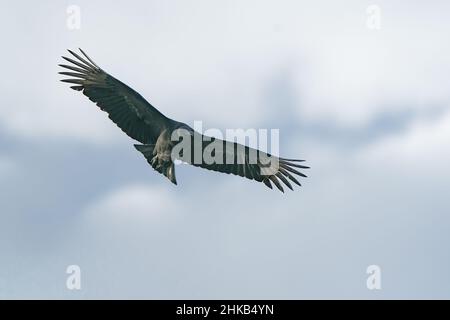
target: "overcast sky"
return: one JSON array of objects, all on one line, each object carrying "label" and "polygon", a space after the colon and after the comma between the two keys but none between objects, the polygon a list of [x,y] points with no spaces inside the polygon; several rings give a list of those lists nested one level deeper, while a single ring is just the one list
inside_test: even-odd
[{"label": "overcast sky", "polygon": [[[0,30],[2,45],[0,132],[0,298],[288,298],[450,298],[450,200],[447,194],[450,186],[450,41],[449,1],[160,1],[73,1],[1,1]],[[134,141],[121,132],[92,102],[59,81],[58,66],[66,48],[83,48],[102,68],[135,89],[167,116],[191,125],[201,119],[205,128],[280,128],[280,153],[286,157],[305,158],[311,167],[301,189],[283,194],[251,181],[182,165],[177,167],[178,187],[154,171],[133,147]],[[75,264],[81,267],[81,290],[66,289],[66,267]],[[366,268],[376,264],[381,270],[382,290],[368,290]],[[380,29],[368,28],[372,5],[380,11]],[[70,4],[80,9],[80,29],[72,28]]]}]

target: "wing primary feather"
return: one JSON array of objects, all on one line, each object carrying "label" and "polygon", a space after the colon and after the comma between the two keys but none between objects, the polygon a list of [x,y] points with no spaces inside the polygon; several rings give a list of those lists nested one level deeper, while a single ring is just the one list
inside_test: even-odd
[{"label": "wing primary feather", "polygon": [[69,62],[70,62],[89,72],[95,71],[90,68],[90,67],[83,64],[70,58],[63,56],[62,57],[62,58]]},{"label": "wing primary feather", "polygon": [[289,163],[289,165],[295,167],[303,169],[307,169],[311,168],[309,166],[297,165],[298,164]]},{"label": "wing primary feather", "polygon": [[283,163],[287,165],[303,169],[308,169],[311,167],[296,164],[285,161],[281,161],[281,163]]},{"label": "wing primary feather", "polygon": [[303,177],[307,177],[306,175],[300,172],[295,169],[292,168],[285,164],[281,163],[281,167],[293,173]]},{"label": "wing primary feather", "polygon": [[283,182],[289,189],[293,190],[293,188],[289,181],[286,178],[281,172],[278,172],[276,175],[279,179],[283,181]]},{"label": "wing primary feather", "polygon": [[98,69],[100,69],[100,68],[87,54],[80,48],[78,48],[83,55]]},{"label": "wing primary feather", "polygon": [[264,178],[263,182],[268,188],[273,189],[271,184],[270,181],[271,180],[265,179]]},{"label": "wing primary feather", "polygon": [[296,159],[292,159],[282,158],[278,158],[281,160],[288,161],[299,162],[303,162],[306,160]]},{"label": "wing primary feather", "polygon": [[76,77],[84,79],[87,79],[87,75],[79,73],[69,72],[58,72],[58,74],[70,76]]},{"label": "wing primary feather", "polygon": [[64,79],[60,80],[60,81],[68,83],[71,83],[83,85],[83,80],[77,79]]},{"label": "wing primary feather", "polygon": [[289,178],[292,181],[298,185],[301,186],[301,184],[297,179],[284,169],[283,168],[279,168],[279,171]]},{"label": "wing primary feather", "polygon": [[88,61],[84,59],[84,58],[80,56],[76,53],[69,49],[68,50],[72,55],[85,64],[90,67],[94,69],[96,69],[96,67]]},{"label": "wing primary feather", "polygon": [[276,186],[280,191],[284,193],[284,189],[283,188],[279,182],[276,176],[272,175],[270,176],[269,177],[269,178]]},{"label": "wing primary feather", "polygon": [[73,71],[80,72],[78,73],[88,74],[85,69],[78,68],[73,66],[63,64],[59,64],[58,66],[69,69]]}]

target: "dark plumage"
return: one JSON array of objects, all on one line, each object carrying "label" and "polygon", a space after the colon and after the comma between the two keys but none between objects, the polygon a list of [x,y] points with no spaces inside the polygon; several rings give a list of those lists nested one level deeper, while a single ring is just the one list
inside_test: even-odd
[{"label": "dark plumage", "polygon": [[[176,179],[173,158],[180,159],[193,165],[207,169],[237,175],[262,182],[268,187],[272,189],[272,182],[280,191],[284,191],[282,183],[293,190],[291,182],[301,185],[294,175],[307,177],[295,168],[305,169],[309,167],[298,164],[304,160],[289,159],[273,157],[269,154],[235,143],[208,137],[207,138],[196,132],[188,125],[168,118],[151,105],[138,93],[103,70],[80,49],[82,56],[68,49],[75,59],[62,57],[71,64],[59,64],[68,71],[58,72],[71,78],[60,80],[72,84],[71,88],[80,91],[104,111],[108,113],[109,118],[123,131],[129,136],[142,144],[135,144],[136,149],[142,153],[153,168],[164,175],[176,185]],[[222,159],[213,163],[202,160],[196,163],[193,153],[189,155],[172,156],[172,150],[177,143],[171,140],[172,132],[184,132],[191,137],[201,139],[201,149],[202,153],[214,143],[223,147],[222,151],[216,149],[211,153],[215,159]],[[273,160],[269,166],[263,166],[267,159]],[[230,157],[234,160],[230,163],[226,161]],[[191,146],[194,151],[193,140]]]}]

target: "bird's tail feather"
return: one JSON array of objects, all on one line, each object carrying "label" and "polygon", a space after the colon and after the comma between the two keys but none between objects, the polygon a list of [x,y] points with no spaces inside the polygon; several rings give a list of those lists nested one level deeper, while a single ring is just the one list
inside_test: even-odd
[{"label": "bird's tail feather", "polygon": [[134,144],[135,148],[143,154],[147,161],[154,169],[162,174],[167,177],[170,181],[176,185],[177,183],[175,173],[175,169],[174,164],[171,160],[170,162],[159,165],[155,162],[151,162],[156,154],[154,154],[154,146],[156,145],[150,144],[144,144],[142,145],[138,144]]}]

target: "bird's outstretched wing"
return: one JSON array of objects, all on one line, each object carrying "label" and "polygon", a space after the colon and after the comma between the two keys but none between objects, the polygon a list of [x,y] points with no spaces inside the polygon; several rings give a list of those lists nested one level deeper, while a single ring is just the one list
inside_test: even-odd
[{"label": "bird's outstretched wing", "polygon": [[154,144],[159,135],[168,125],[172,120],[166,117],[145,100],[141,95],[128,86],[107,73],[99,67],[80,49],[81,53],[84,57],[70,50],[67,50],[76,58],[62,57],[71,64],[60,64],[60,66],[71,71],[58,72],[72,78],[60,80],[74,85],[70,87],[75,90],[80,91],[99,106],[101,110],[106,111],[113,122],[130,137],[145,144]]},{"label": "bird's outstretched wing", "polygon": [[[295,176],[308,177],[297,169],[309,169],[309,167],[300,164],[303,160],[280,158],[235,142],[224,141],[220,139],[203,136],[197,133],[192,133],[193,136],[197,135],[202,137],[200,161],[195,159],[195,141],[191,146],[191,155],[189,160],[180,156],[180,159],[192,165],[210,170],[236,175],[263,183],[268,187],[272,189],[272,182],[281,192],[285,192],[282,183],[293,191],[292,182],[300,186],[302,185]],[[196,140],[193,137],[192,141]]]}]

